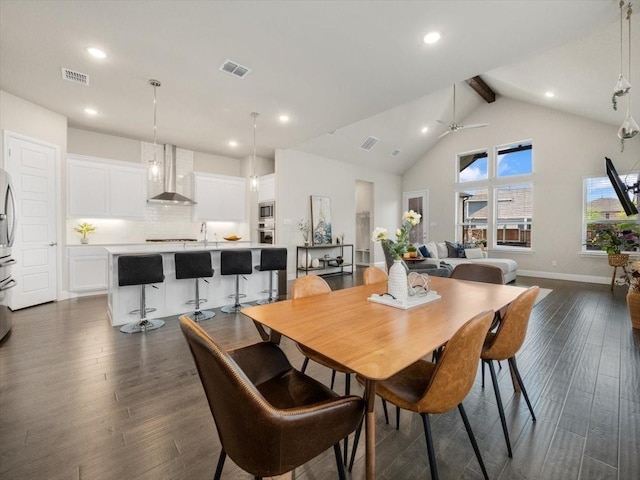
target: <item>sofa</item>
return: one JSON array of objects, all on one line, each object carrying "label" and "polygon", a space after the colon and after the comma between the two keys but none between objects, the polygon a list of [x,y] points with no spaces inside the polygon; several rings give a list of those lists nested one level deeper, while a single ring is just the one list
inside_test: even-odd
[{"label": "sofa", "polygon": [[419,244],[415,245],[420,255],[425,256],[425,263],[435,266],[441,266],[443,262],[454,267],[459,264],[464,263],[476,263],[493,265],[501,269],[505,285],[516,280],[518,266],[515,260],[499,258],[488,258],[488,253],[482,249],[458,244],[454,242],[438,242],[432,241],[425,244]]},{"label": "sofa", "polygon": [[[437,261],[428,261],[417,263],[406,263],[403,259],[402,263],[408,273],[412,272],[421,273],[425,273],[429,275],[441,277],[449,277],[453,267]],[[390,251],[386,242],[381,243],[387,267],[387,271],[390,269],[394,262],[394,258]]]}]

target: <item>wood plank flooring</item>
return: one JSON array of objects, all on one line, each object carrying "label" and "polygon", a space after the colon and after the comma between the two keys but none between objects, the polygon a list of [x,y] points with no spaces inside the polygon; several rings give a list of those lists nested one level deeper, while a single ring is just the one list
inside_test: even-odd
[{"label": "wood plank flooring", "polygon": [[[53,303],[14,312],[12,333],[0,344],[0,479],[212,479],[220,446],[197,373],[175,317],[169,318],[164,328],[141,335],[125,335],[108,324],[105,295]],[[533,424],[523,398],[514,394],[507,367],[498,372],[514,453],[513,459],[508,459],[490,379],[485,389],[480,386],[480,373],[464,404],[492,479],[598,479],[627,480],[640,478],[640,334],[631,329],[622,286],[611,292],[608,286],[519,277],[517,284],[548,287],[554,290],[534,308],[525,344],[518,355],[518,363],[539,421]],[[391,425],[386,425],[378,403],[377,454],[378,478],[385,480],[429,478],[428,461],[420,416],[402,411],[400,430],[395,431],[395,414],[391,408]],[[457,410],[431,418],[441,479],[471,479],[482,478]],[[232,348],[261,340],[254,326],[245,316],[220,313],[201,325],[225,347]],[[332,450],[295,471],[295,478],[314,480],[338,478]],[[361,283],[361,269],[354,276],[328,278],[334,290]],[[224,479],[252,479],[228,459],[223,474]],[[364,478],[364,445],[361,440],[352,478]],[[283,338],[283,347],[294,365],[301,365],[301,356],[291,342]],[[312,364],[307,372],[329,384],[330,371]],[[336,391],[344,392],[344,375],[337,375]],[[351,390],[361,394],[362,388],[354,381]]]}]

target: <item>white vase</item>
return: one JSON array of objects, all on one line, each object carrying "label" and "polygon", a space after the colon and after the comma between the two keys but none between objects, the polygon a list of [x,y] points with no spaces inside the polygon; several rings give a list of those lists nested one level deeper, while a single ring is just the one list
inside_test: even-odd
[{"label": "white vase", "polygon": [[405,301],[408,296],[408,291],[407,272],[401,260],[394,260],[394,263],[389,270],[388,277],[388,293],[400,301]]}]

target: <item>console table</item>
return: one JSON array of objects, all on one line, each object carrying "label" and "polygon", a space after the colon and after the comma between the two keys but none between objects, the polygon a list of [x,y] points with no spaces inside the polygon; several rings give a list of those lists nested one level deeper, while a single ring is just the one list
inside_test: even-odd
[{"label": "console table", "polygon": [[[353,274],[354,257],[354,244],[322,244],[324,245],[297,246],[296,255],[297,266],[296,271],[296,279],[303,271],[305,276],[311,272],[314,274],[322,276],[335,275],[349,275]],[[319,259],[319,267],[312,267],[307,260],[309,257],[312,259]],[[343,261],[340,265],[338,262],[338,256],[342,257]]]}]

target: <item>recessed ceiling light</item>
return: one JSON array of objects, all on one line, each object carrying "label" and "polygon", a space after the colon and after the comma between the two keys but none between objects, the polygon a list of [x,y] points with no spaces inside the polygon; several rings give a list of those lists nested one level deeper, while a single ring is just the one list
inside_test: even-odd
[{"label": "recessed ceiling light", "polygon": [[88,47],[87,50],[89,54],[96,58],[98,58],[103,59],[107,57],[106,53],[103,51],[97,48],[92,47]]},{"label": "recessed ceiling light", "polygon": [[95,109],[89,108],[85,108],[84,111],[87,115],[94,116],[98,114],[98,113]]},{"label": "recessed ceiling light", "polygon": [[285,123],[289,122],[290,119],[288,115],[284,115],[284,114],[279,116],[279,120],[281,123]]},{"label": "recessed ceiling light", "polygon": [[439,41],[442,35],[438,32],[430,32],[423,37],[423,43],[428,44],[433,44]]},{"label": "recessed ceiling light", "polygon": [[228,143],[229,146],[232,147],[237,147],[238,144],[237,141],[233,140],[230,140]]},{"label": "recessed ceiling light", "polygon": [[423,134],[427,133],[428,132],[428,128],[429,127],[426,126],[422,127],[421,132]]},{"label": "recessed ceiling light", "polygon": [[548,91],[546,92],[545,93],[545,97],[549,98],[553,98],[555,96],[554,92]]}]

